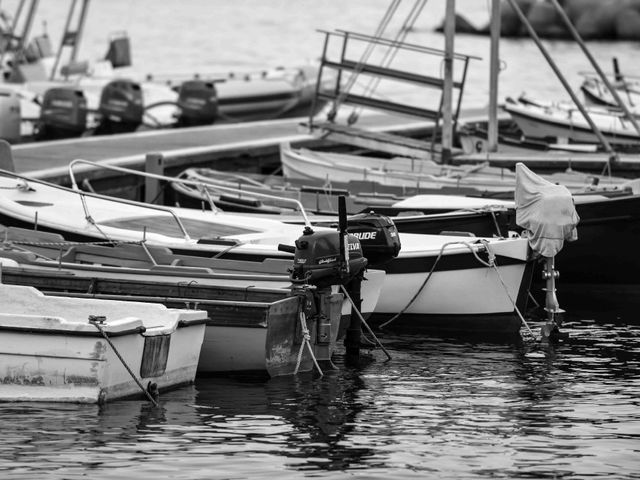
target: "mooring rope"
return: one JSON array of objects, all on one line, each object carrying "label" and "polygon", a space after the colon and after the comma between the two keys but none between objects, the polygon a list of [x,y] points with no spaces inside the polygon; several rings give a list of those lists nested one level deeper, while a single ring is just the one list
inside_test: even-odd
[{"label": "mooring rope", "polygon": [[300,321],[302,330],[302,341],[298,353],[297,359],[296,366],[294,370],[294,374],[298,373],[301,363],[303,351],[305,346],[307,346],[309,350],[312,360],[320,375],[323,376],[323,372],[318,363],[313,351],[310,341],[311,337],[308,329],[306,323],[306,317],[305,313],[301,309],[299,316]]},{"label": "mooring rope", "polygon": [[517,306],[515,301],[511,295],[499,271],[496,261],[496,255],[489,247],[488,240],[481,240],[486,249],[489,256],[489,262],[494,269],[507,295],[513,306],[515,311],[528,332],[531,336],[533,340],[538,340],[534,334]]},{"label": "mooring rope", "polygon": [[144,387],[127,364],[106,333],[102,327],[101,323],[107,318],[103,316],[90,315],[88,319],[90,323],[94,325],[99,331],[111,347],[116,355],[119,359],[127,371],[152,404],[157,407],[159,406],[158,402],[155,400],[148,390],[144,388]]},{"label": "mooring rope", "polygon": [[453,245],[460,245],[469,249],[479,263],[489,268],[493,268],[496,272],[497,276],[514,308],[516,313],[532,338],[535,340],[536,338],[520,311],[510,293],[506,284],[502,278],[495,260],[496,256],[490,248],[487,240],[483,239],[481,241],[489,257],[489,262],[485,261],[479,257],[476,250],[471,243],[462,241],[450,242],[443,244],[437,258],[429,272],[428,276],[406,306],[402,310],[387,321],[381,324],[379,328],[384,328],[400,316],[410,307],[425,288],[443,254],[446,247]]}]

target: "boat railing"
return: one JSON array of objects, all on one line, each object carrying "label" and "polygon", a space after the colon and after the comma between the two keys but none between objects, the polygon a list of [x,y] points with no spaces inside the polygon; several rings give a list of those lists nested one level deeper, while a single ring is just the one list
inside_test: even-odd
[{"label": "boat railing", "polygon": [[[72,180],[73,188],[79,196],[81,201],[86,220],[94,222],[86,202],[86,197],[102,199],[108,198],[111,201],[118,203],[140,207],[145,207],[154,210],[161,211],[167,213],[173,217],[182,233],[185,240],[191,240],[186,229],[177,214],[169,207],[147,204],[120,198],[112,197],[91,192],[87,192],[79,189],[70,170]],[[17,174],[13,172],[1,172],[23,181],[27,184],[34,183],[48,184],[46,182]]]},{"label": "boat railing", "polygon": [[[73,170],[74,166],[81,164],[90,165],[97,168],[116,171],[133,175],[192,186],[196,187],[205,194],[213,212],[219,211],[209,193],[208,189],[209,185],[205,182],[167,176],[153,173],[140,171],[118,166],[99,163],[82,159],[75,159],[70,162],[68,167],[72,188],[87,195],[104,198],[104,196],[99,194],[90,194],[79,189]],[[311,228],[311,223],[307,214],[300,200],[256,192],[251,192],[252,196],[293,204],[298,208],[304,220],[305,225]],[[124,203],[137,205],[164,211],[170,212],[176,220],[184,234],[188,238],[187,232],[179,218],[171,208],[116,198],[115,200]],[[231,193],[247,194],[246,190],[231,187],[219,186],[216,185],[214,189]]]}]

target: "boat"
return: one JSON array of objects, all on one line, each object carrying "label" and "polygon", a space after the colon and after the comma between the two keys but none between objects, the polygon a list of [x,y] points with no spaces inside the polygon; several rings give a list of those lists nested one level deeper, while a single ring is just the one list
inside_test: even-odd
[{"label": "boat", "polygon": [[[571,154],[581,154],[604,153],[605,149],[602,145],[594,143],[576,143],[572,139],[544,138],[532,138],[525,136],[519,126],[513,119],[509,118],[498,121],[498,150],[503,153],[509,153],[522,155],[543,153],[551,158],[561,158]],[[462,123],[457,131],[457,137],[464,154],[486,153],[489,151],[488,142],[488,120],[476,120]],[[632,144],[624,145],[616,144],[615,148],[617,152],[626,153],[635,153],[640,149]],[[600,175],[593,178],[606,179],[607,177]]]},{"label": "boat", "polygon": [[[130,41],[125,31],[110,36],[108,51],[104,59],[92,62],[76,60],[77,49],[87,16],[88,2],[83,2],[81,15],[75,16],[76,2],[72,2],[61,38],[65,39],[55,53],[46,32],[28,39],[11,32],[7,34],[13,39],[5,45],[0,58],[0,70],[3,94],[0,98],[0,112],[4,107],[17,105],[17,115],[0,117],[0,136],[12,142],[70,137],[83,135],[131,132],[141,129],[194,126],[223,122],[250,121],[309,115],[319,111],[326,103],[315,98],[316,92],[333,87],[335,76],[318,83],[318,65],[307,63],[286,68],[281,66],[240,72],[156,73],[141,72],[132,67]],[[34,3],[20,22],[25,24],[23,35],[27,34],[37,12],[37,3]],[[60,66],[64,47],[74,46],[68,64]]]},{"label": "boat", "polygon": [[34,401],[88,403],[102,403],[124,398],[147,396],[194,382],[208,314],[201,310],[169,309],[162,305],[114,300],[81,299],[45,295],[33,287],[9,285],[2,283],[0,287],[1,308],[0,313],[0,367],[3,373],[0,401]]},{"label": "boat", "polygon": [[[602,79],[595,75],[586,75],[580,87],[583,96],[587,104],[597,106],[620,110],[620,107]],[[623,76],[618,73],[614,78],[610,80],[610,83],[615,90],[618,96],[625,104],[629,111],[635,115],[640,115],[640,81],[638,78]]]},{"label": "boat", "polygon": [[211,122],[222,123],[265,120],[280,118],[300,117],[314,115],[324,107],[326,103],[315,99],[316,90],[324,91],[332,86],[332,78],[326,78],[318,85],[318,66],[310,63],[286,67],[277,67],[258,70],[217,73],[199,73],[190,77],[167,74],[144,76],[162,84],[169,84],[178,92],[188,86],[191,91],[185,97],[181,106],[193,109],[199,103],[197,97],[204,98],[214,93],[217,112]]},{"label": "boat", "polygon": [[[288,144],[283,144],[280,151],[284,178],[325,184],[344,188],[350,186],[357,193],[355,182],[359,182],[360,189],[368,184],[368,192],[380,190],[372,184],[390,187],[395,194],[405,197],[422,194],[477,196],[512,198],[516,183],[514,172],[506,168],[490,167],[485,163],[464,166],[444,165],[430,161],[405,158],[382,159],[373,157],[320,152],[302,148],[293,150]],[[599,188],[623,188],[629,180],[610,176],[587,174],[569,169],[563,172],[558,172],[542,175],[548,181],[565,185],[571,192],[581,192]]]},{"label": "boat", "polygon": [[[350,233],[361,242],[365,256],[370,259],[383,253],[382,258],[370,265],[387,272],[372,318],[403,312],[403,318],[413,328],[434,328],[469,333],[499,333],[513,335],[519,332],[520,320],[515,313],[514,303],[518,300],[524,301],[528,287],[527,268],[531,263],[527,240],[523,238],[493,238],[469,240],[458,236],[404,234],[399,238],[394,226],[379,219],[364,222],[359,229],[350,228]],[[4,171],[0,177],[0,222],[4,224],[59,233],[70,241],[115,242],[144,242],[148,245],[160,245],[169,248],[173,253],[254,261],[261,261],[267,258],[292,259],[291,249],[278,248],[279,244],[292,246],[300,237],[300,225],[292,225],[273,219],[258,218],[252,215],[205,212],[200,210],[148,205],[62,187]],[[496,264],[490,265],[479,260],[488,253],[496,254]],[[330,228],[312,227],[308,224],[309,232],[336,231]],[[457,299],[462,295],[469,300],[462,304]]]},{"label": "boat", "polygon": [[[596,144],[601,142],[580,110],[571,103],[553,102],[543,102],[522,96],[518,99],[508,98],[503,107],[511,116],[526,137],[537,139],[552,139],[552,143],[571,142]],[[585,107],[587,112],[604,137],[610,144],[636,147],[640,146],[640,136],[633,125],[622,112],[617,112],[601,107]]]},{"label": "boat", "polygon": [[[300,341],[292,342],[300,332],[299,321],[303,297],[313,298],[318,311],[306,312],[311,343],[319,360],[330,361],[337,340],[341,340],[350,324],[352,305],[338,290],[335,284],[330,291],[319,289],[312,292],[292,283],[290,276],[283,274],[293,264],[289,261],[245,262],[173,255],[165,248],[142,245],[110,246],[71,244],[56,234],[12,228],[3,229],[4,240],[0,254],[0,262],[10,262],[5,268],[5,282],[39,287],[48,292],[66,292],[78,296],[88,292],[95,297],[159,302],[169,306],[184,305],[197,305],[209,313],[205,342],[198,369],[199,373],[244,372],[265,372],[272,376],[293,374],[299,352],[291,347],[300,347]],[[384,271],[368,269],[360,291],[362,316],[368,317],[375,306],[384,277]],[[310,354],[305,351],[295,372],[306,372],[313,366]],[[260,273],[249,271],[263,269]]]},{"label": "boat", "polygon": [[189,208],[211,208],[209,198],[216,207],[227,212],[286,214],[294,214],[297,208],[290,199],[300,202],[306,211],[316,214],[321,213],[338,214],[338,200],[340,196],[345,197],[345,205],[348,213],[357,213],[370,206],[387,206],[403,198],[397,195],[373,192],[360,192],[353,195],[348,188],[334,188],[329,185],[323,186],[305,185],[304,182],[286,181],[282,175],[270,175],[242,172],[222,171],[210,168],[188,168],[176,177],[189,182],[171,182],[171,198],[170,203]]},{"label": "boat", "polygon": [[280,153],[283,175],[287,181],[293,180],[318,185],[330,185],[337,188],[346,188],[353,192],[362,191],[349,189],[357,183],[362,187],[369,186],[367,192],[378,192],[378,185],[389,188],[384,192],[405,195],[423,193],[446,193],[467,194],[487,192],[497,192],[513,190],[515,183],[515,176],[510,170],[492,167],[485,163],[467,166],[446,165],[430,160],[402,157],[388,158],[316,151],[304,148],[294,149],[287,143],[280,145]]}]

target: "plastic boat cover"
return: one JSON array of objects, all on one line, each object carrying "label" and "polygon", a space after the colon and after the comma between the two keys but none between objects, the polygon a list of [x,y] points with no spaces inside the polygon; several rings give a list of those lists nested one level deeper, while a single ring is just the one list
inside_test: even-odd
[{"label": "plastic boat cover", "polygon": [[551,257],[557,254],[563,247],[565,241],[573,241],[578,239],[576,227],[579,221],[571,193],[565,186],[552,183],[540,177],[530,170],[522,163],[516,163],[516,187],[515,192],[516,214],[516,223],[527,232],[530,246],[536,253],[545,257]]}]

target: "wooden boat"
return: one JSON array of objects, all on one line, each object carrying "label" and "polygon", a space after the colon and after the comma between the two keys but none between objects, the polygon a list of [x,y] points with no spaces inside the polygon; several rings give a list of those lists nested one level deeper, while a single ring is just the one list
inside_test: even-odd
[{"label": "wooden boat", "polygon": [[[297,208],[288,200],[294,199],[301,203],[307,212],[337,214],[339,197],[344,195],[347,213],[357,213],[370,206],[389,205],[403,197],[397,195],[372,192],[361,192],[352,195],[349,189],[335,188],[328,186],[316,186],[306,185],[302,182],[288,181],[281,176],[221,171],[209,168],[188,168],[177,177],[195,183],[172,182],[173,203],[189,208],[210,208],[208,200],[212,199],[215,206],[224,211],[231,212],[285,214],[293,214]],[[202,190],[206,187],[206,195]]]},{"label": "wooden boat", "polygon": [[[343,296],[339,294],[320,295],[322,309],[311,311],[301,320],[300,314],[305,310],[306,300],[304,295],[295,295],[280,289],[230,287],[166,282],[80,276],[74,269],[57,269],[45,268],[27,259],[14,256],[10,259],[2,258],[4,283],[14,285],[33,286],[49,295],[116,300],[123,302],[135,302],[158,303],[171,308],[197,308],[205,311],[209,316],[197,366],[198,374],[237,372],[264,374],[275,376],[290,375],[300,372],[307,372],[315,367],[310,347],[319,360],[330,360],[337,339]],[[308,329],[310,346],[303,343],[304,329]],[[101,274],[98,268],[95,275]]]},{"label": "wooden boat", "polygon": [[[5,264],[5,283],[36,286],[47,292],[65,292],[78,296],[87,293],[95,297],[158,302],[170,306],[197,306],[210,313],[198,371],[202,374],[234,371],[266,372],[273,377],[311,370],[313,366],[311,354],[305,350],[298,360],[301,343],[300,313],[304,312],[315,357],[319,360],[330,360],[337,340],[343,337],[349,325],[351,306],[336,289],[317,289],[312,291],[303,286],[293,286],[289,277],[282,275],[241,273],[239,264],[223,273],[207,267],[183,265],[191,260],[202,265],[229,265],[243,262],[172,256],[174,265],[159,265],[155,262],[168,255],[162,248],[131,246],[104,247],[93,245],[75,245],[58,259],[50,260],[43,257],[57,251],[49,245],[63,245],[58,235],[11,228],[5,230],[5,241],[0,252],[0,262]],[[374,307],[384,278],[384,271],[370,270],[366,274],[361,294],[363,301],[362,309],[370,314]],[[271,268],[280,262],[274,261],[264,265]],[[152,259],[155,265],[145,267]],[[314,302],[307,302],[306,297],[313,298]],[[34,250],[25,251],[25,246]]]},{"label": "wooden boat", "polygon": [[[570,139],[562,139],[561,144],[558,138],[530,138],[524,135],[521,129],[512,118],[498,121],[498,150],[504,153],[527,154],[544,152],[550,159],[559,158],[571,154],[580,154],[601,153],[605,151],[602,145],[594,143],[577,143]],[[480,120],[461,124],[457,131],[457,137],[464,153],[473,154],[488,152],[488,120]],[[625,153],[633,153],[639,151],[639,146],[633,144],[615,145],[616,152]],[[594,175],[593,179],[613,181],[609,177]]]},{"label": "wooden boat", "polygon": [[[47,401],[89,403],[101,403],[127,397],[140,397],[149,392],[165,390],[194,382],[205,328],[206,312],[199,310],[183,310],[169,309],[161,305],[113,300],[81,299],[45,295],[31,287],[0,284],[1,307],[0,312],[0,364],[3,374],[0,401]],[[91,316],[103,317],[96,325],[91,323]]]},{"label": "wooden boat", "polygon": [[[372,182],[394,188],[395,195],[408,196],[422,194],[461,195],[512,198],[515,187],[515,173],[505,168],[489,167],[485,164],[463,166],[443,165],[428,161],[404,158],[382,159],[352,155],[318,152],[305,149],[292,149],[287,145],[281,145],[281,158],[284,176],[287,180],[294,179],[343,187],[347,181]],[[580,192],[596,188],[622,188],[629,180],[615,177],[591,175],[572,170],[542,175],[547,181],[564,185],[572,192]]]},{"label": "wooden boat", "polygon": [[[616,284],[618,289],[637,285],[638,279],[634,274],[640,267],[640,257],[628,254],[631,248],[640,241],[638,234],[640,223],[640,193],[636,190],[595,192],[573,195],[576,211],[581,220],[578,226],[578,239],[560,252],[556,258],[562,284],[589,285],[611,288]],[[444,207],[443,203],[434,202],[430,196],[425,195],[409,198],[386,209],[380,209],[380,213],[391,215],[399,232],[431,234],[446,231],[466,232],[476,236],[508,235],[510,231],[521,232],[515,221],[515,205],[508,201],[496,206],[496,200],[464,197],[456,198],[458,205],[463,206],[467,200],[473,207],[462,211],[434,213],[438,206]],[[603,248],[608,239],[613,237],[620,248]]]},{"label": "wooden boat", "polygon": [[[250,290],[255,288],[276,289],[289,293],[292,287],[290,272],[292,264],[290,259],[265,258],[261,261],[246,261],[173,254],[168,248],[154,245],[126,244],[107,246],[68,242],[63,235],[0,225],[1,256],[19,256],[21,263],[33,264],[41,268],[56,270],[62,268],[82,277],[98,277],[104,279],[122,279],[138,281],[169,282],[173,285],[194,285],[236,287]],[[369,317],[376,306],[385,274],[382,270],[368,268],[361,289],[361,302],[360,311],[365,318]],[[345,300],[342,310],[343,324],[349,324],[352,308],[349,302]],[[24,257],[23,251],[33,252],[36,257]],[[333,285],[333,292],[338,294],[338,285]]]},{"label": "wooden boat", "polygon": [[[521,96],[518,100],[508,98],[503,108],[508,112],[526,137],[541,139],[555,139],[555,143],[571,141],[579,143],[599,143],[599,140],[582,114],[576,107],[568,103],[558,103],[540,102]],[[587,107],[588,114],[610,144],[638,146],[640,142],[640,138],[633,125],[621,112],[614,112],[607,108]]]},{"label": "wooden boat", "polygon": [[[528,286],[527,267],[530,263],[527,239],[515,238],[502,239],[490,238],[482,243],[455,236],[423,235],[402,235],[400,253],[396,229],[388,225],[368,225],[360,231],[351,232],[367,247],[385,239],[393,240],[390,245],[398,256],[379,266],[387,272],[374,313],[388,316],[402,311],[404,319],[415,328],[440,328],[471,333],[517,333],[521,322],[514,313],[514,300],[525,298]],[[254,216],[203,212],[199,210],[152,206],[69,189],[5,172],[0,176],[0,221],[6,225],[35,228],[62,234],[70,240],[116,242],[141,242],[168,247],[173,253],[256,261],[268,258],[291,258],[291,253],[277,249],[279,244],[292,245],[300,236],[300,227]],[[488,266],[477,260],[488,251],[495,253],[497,260],[496,266]],[[336,231],[314,227],[314,232]],[[461,295],[468,300],[463,303],[458,301]]]},{"label": "wooden boat", "polygon": [[[594,75],[586,75],[580,87],[587,104],[619,110],[620,106],[616,102],[615,98],[600,78]],[[619,76],[610,81],[617,94],[631,112],[635,115],[640,115],[640,82],[637,78],[624,76]]]}]

